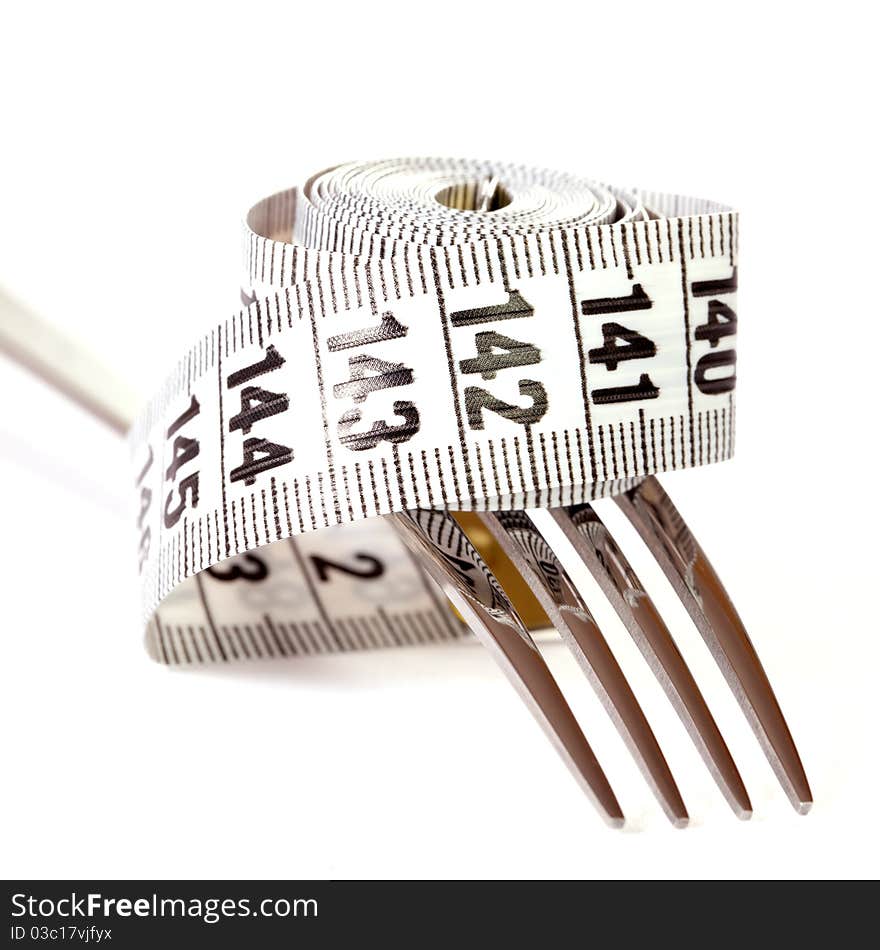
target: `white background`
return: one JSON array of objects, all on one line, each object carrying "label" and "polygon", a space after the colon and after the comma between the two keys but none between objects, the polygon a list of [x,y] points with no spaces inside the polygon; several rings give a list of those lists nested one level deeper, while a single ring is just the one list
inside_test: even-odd
[{"label": "white background", "polygon": [[17,877],[482,876],[875,876],[877,869],[877,682],[878,670],[876,424],[878,337],[875,33],[858,4],[683,4],[449,3],[312,4],[311,12],[250,2],[231,15],[222,5],[18,4],[6,11],[0,37],[0,283],[89,345],[146,395],[184,344],[236,306],[239,214],[253,200],[343,159],[424,153],[500,157],[730,202],[742,210],[737,458],[732,463],[663,478],[727,584],[755,640],[797,739],[817,800],[809,817],[795,816],[696,632],[636,544],[627,547],[673,627],[739,763],[757,812],[748,825],[734,820],[634,647],[609,611],[595,608],[654,725],[694,819],[687,831],[672,831],[563,647],[548,655],[631,820],[624,833],[605,829],[491,660],[477,646],[440,647],[186,673],[153,666],[141,650],[126,492],[130,481],[123,444],[7,362],[0,362],[0,517],[2,786],[0,874]]}]

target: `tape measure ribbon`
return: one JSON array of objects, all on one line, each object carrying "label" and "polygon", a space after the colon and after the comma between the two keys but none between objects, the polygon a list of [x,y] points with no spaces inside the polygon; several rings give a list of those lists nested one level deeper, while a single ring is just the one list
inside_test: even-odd
[{"label": "tape measure ribbon", "polygon": [[[647,196],[643,204],[658,216],[631,214],[618,221],[501,227],[485,234],[458,211],[460,233],[442,235],[414,216],[425,243],[417,243],[393,221],[368,233],[363,222],[327,224],[306,192],[294,190],[267,199],[252,210],[244,233],[249,306],[205,335],[187,354],[139,420],[131,436],[137,474],[139,550],[145,612],[149,615],[176,584],[226,558],[297,535],[409,508],[503,509],[576,502],[613,492],[620,483],[646,474],[728,458],[733,448],[735,367],[737,227],[734,212],[681,199]],[[268,569],[265,551],[224,569],[245,583]],[[347,563],[355,579],[376,570],[377,558],[364,555]],[[314,564],[298,586],[316,578]],[[290,243],[296,233],[311,245]]]}]

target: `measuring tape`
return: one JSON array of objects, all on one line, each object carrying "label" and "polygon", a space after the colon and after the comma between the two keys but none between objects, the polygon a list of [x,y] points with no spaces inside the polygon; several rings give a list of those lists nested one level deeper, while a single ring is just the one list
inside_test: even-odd
[{"label": "measuring tape", "polygon": [[244,224],[243,310],[212,328],[186,353],[130,431],[136,477],[138,552],[148,649],[155,659],[172,664],[300,655],[449,640],[467,633],[383,515],[410,509],[505,510],[576,503],[615,493],[648,474],[726,459],[733,452],[738,227],[736,213],[708,201],[609,187],[566,175],[495,163],[438,159],[406,159],[340,165],[252,207]]}]

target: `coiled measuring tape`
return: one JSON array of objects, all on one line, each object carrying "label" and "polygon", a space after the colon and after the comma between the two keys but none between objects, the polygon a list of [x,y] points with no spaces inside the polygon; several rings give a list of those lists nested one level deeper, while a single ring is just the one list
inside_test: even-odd
[{"label": "coiled measuring tape", "polygon": [[708,201],[609,187],[566,175],[495,163],[431,158],[344,164],[254,205],[244,222],[243,310],[212,328],[185,354],[129,434],[136,474],[139,567],[149,652],[163,663],[186,663],[297,655],[449,640],[467,633],[382,514],[412,509],[502,510],[576,503],[611,494],[647,474],[726,459],[733,452],[738,229],[736,213]]}]

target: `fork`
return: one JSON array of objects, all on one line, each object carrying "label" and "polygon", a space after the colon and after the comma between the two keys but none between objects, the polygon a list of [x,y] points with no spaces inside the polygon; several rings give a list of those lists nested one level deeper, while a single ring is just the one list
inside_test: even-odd
[{"label": "fork", "polygon": [[[689,819],[681,794],[650,725],[586,603],[539,529],[542,522],[557,524],[585,564],[649,664],[734,813],[746,820],[753,808],[738,769],[710,711],[667,626],[629,562],[590,503],[538,510],[489,512],[466,516],[485,527],[513,564],[588,677],[664,811],[675,827],[684,827]],[[625,818],[612,788],[559,687],[507,593],[479,553],[463,524],[465,516],[444,510],[420,509],[387,516],[425,568],[501,667],[602,816],[615,827]],[[713,567],[657,478],[651,475],[630,485],[614,497],[671,583],[721,669],[790,801],[800,814],[808,812],[813,799],[800,757],[766,674],[742,622]],[[0,349],[117,431],[126,432],[136,404],[123,384],[74,342],[0,291]]]},{"label": "fork", "polygon": [[[540,511],[479,513],[478,517],[531,588],[552,623],[588,677],[670,821],[678,828],[687,825],[689,816],[660,746],[593,616],[536,523],[547,518],[558,525],[590,571],[652,669],[728,803],[741,820],[751,817],[752,805],[738,769],[703,696],[664,621],[629,562],[591,504],[577,504]],[[433,510],[417,510],[391,516],[408,545],[423,558],[425,567],[501,667],[606,821],[616,826],[624,820],[618,801],[565,699],[509,597],[452,513]],[[808,812],[813,799],[800,757],[763,667],[734,606],[706,556],[656,477],[649,476],[616,496],[616,500],[672,584],[719,665],[793,806],[801,814]]]}]

